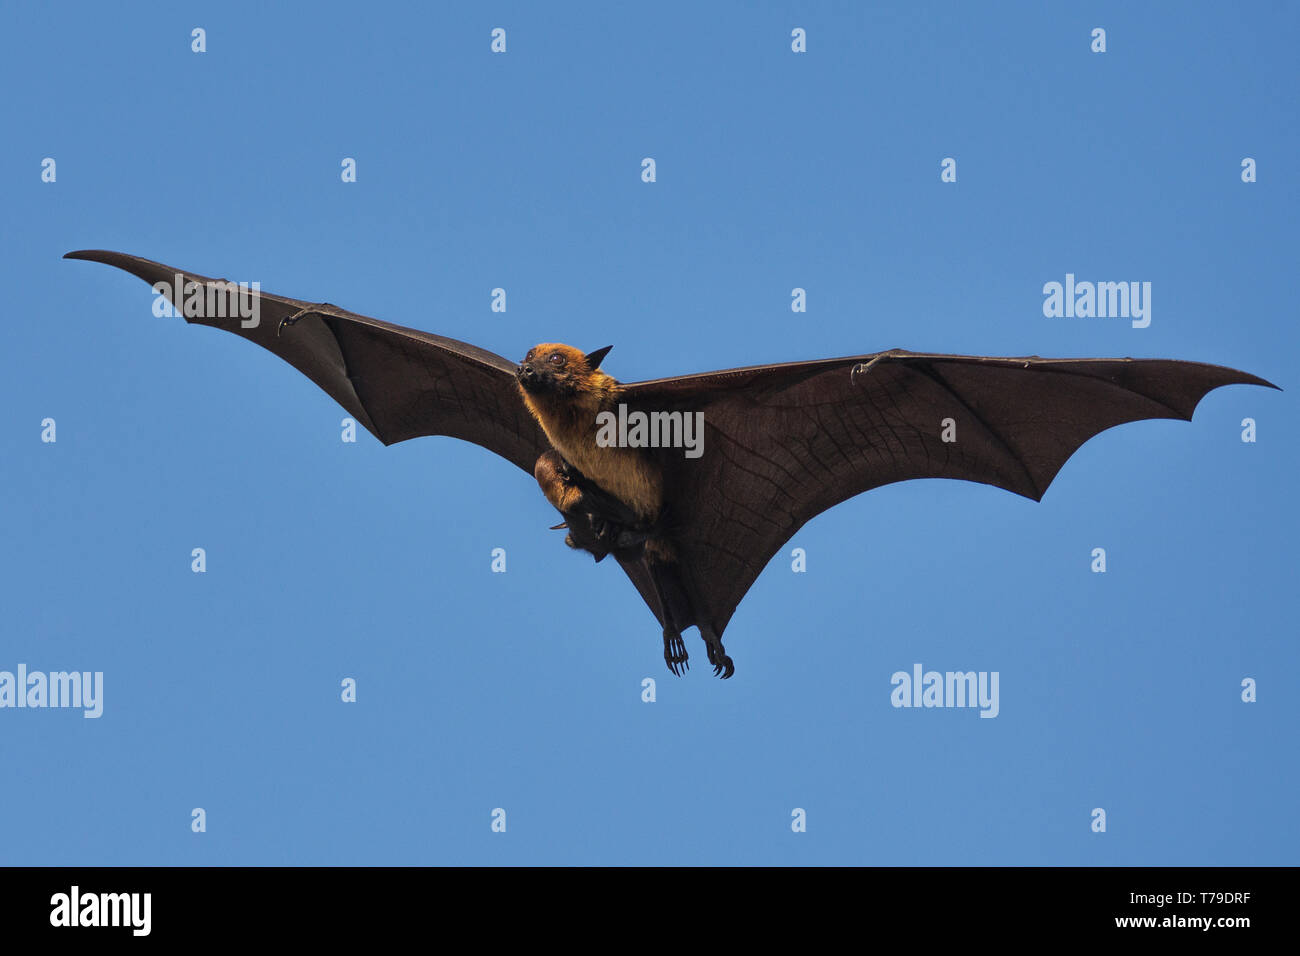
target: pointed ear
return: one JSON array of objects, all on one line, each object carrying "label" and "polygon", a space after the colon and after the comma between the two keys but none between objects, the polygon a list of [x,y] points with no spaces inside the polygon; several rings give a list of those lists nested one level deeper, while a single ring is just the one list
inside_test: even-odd
[{"label": "pointed ear", "polygon": [[601,363],[614,346],[610,345],[586,354],[584,358],[589,368],[593,371],[599,369]]}]

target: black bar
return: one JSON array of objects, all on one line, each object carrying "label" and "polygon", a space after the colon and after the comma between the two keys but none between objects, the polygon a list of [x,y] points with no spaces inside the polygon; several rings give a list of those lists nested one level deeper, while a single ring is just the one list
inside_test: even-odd
[{"label": "black bar", "polygon": [[[623,927],[630,941],[699,923],[742,936],[788,927],[845,928],[863,942],[882,932],[915,934],[918,940],[953,938],[992,940],[1132,937],[1135,941],[1246,940],[1255,932],[1285,932],[1291,918],[1283,912],[1297,882],[1295,868],[935,868],[538,869],[338,868],[13,868],[0,870],[0,922],[7,942],[34,937],[92,944],[114,937],[198,942],[266,940],[372,941],[462,926],[494,934],[567,926],[569,932],[585,937],[599,925]],[[119,926],[72,926],[74,910],[76,921],[118,918]],[[148,893],[148,934],[144,932],[144,898],[100,895]],[[1148,926],[1118,922],[1153,919]],[[1208,929],[1189,922],[1210,919]]]}]

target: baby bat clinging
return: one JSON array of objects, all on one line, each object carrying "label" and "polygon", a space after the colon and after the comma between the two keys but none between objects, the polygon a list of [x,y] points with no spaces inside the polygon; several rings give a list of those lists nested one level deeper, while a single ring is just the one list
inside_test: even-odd
[{"label": "baby bat clinging", "polygon": [[[273,352],[308,376],[386,445],[424,435],[447,435],[477,443],[534,474],[546,497],[565,518],[566,542],[601,559],[612,553],[663,627],[664,658],[675,675],[688,667],[682,631],[697,626],[716,674],[729,678],[735,669],[720,640],[737,606],[770,558],[812,517],[855,495],[895,481],[938,476],[990,484],[1038,501],[1067,459],[1089,438],[1119,423],[1158,418],[1190,420],[1199,400],[1212,389],[1231,384],[1273,385],[1254,375],[1219,366],[1172,360],[999,358],[890,351],[845,358],[757,366],[623,384],[600,370],[609,347],[587,354],[563,344],[538,344],[518,365],[476,346],[319,304],[244,290],[246,309],[221,307],[230,284],[125,254],[89,249],[64,256],[112,264],[148,282],[171,300],[188,322],[226,329]],[[673,447],[627,447],[598,440],[600,416],[618,408],[631,414],[701,416],[704,423],[702,453],[694,458]]]}]

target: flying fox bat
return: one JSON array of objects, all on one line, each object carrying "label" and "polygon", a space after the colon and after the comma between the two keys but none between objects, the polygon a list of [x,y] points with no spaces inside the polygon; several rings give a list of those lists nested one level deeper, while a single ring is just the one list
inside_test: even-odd
[{"label": "flying fox bat", "polygon": [[[323,304],[270,295],[121,253],[87,249],[64,257],[102,262],[133,273],[165,295],[188,322],[227,329],[271,351],[308,376],[385,445],[421,436],[447,435],[479,444],[532,473],[568,528],[566,543],[601,560],[612,553],[662,626],[665,662],[675,675],[689,667],[682,631],[697,626],[716,676],[731,677],[735,667],[721,640],[736,607],[772,556],[811,518],[853,496],[894,481],[940,477],[990,484],[1038,501],[1067,459],[1089,438],[1115,425],[1145,419],[1191,419],[1198,402],[1212,389],[1233,383],[1277,387],[1257,376],[1225,367],[1174,360],[960,356],[892,350],[869,355],[748,367],[622,384],[600,369],[610,346],[589,353],[561,344],[537,344],[519,363],[451,338],[406,328]],[[222,307],[237,295],[244,309]]]}]

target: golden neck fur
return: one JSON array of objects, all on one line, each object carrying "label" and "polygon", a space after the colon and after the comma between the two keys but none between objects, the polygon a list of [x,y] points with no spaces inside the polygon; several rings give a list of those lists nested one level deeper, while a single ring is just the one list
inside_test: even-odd
[{"label": "golden neck fur", "polygon": [[551,444],[566,460],[602,489],[617,498],[646,520],[654,520],[662,508],[662,476],[653,463],[635,449],[615,446],[601,447],[596,443],[597,415],[603,411],[616,411],[623,387],[610,376],[598,370],[585,375],[570,395],[553,392],[533,393],[519,387],[525,404],[540,424]]}]

